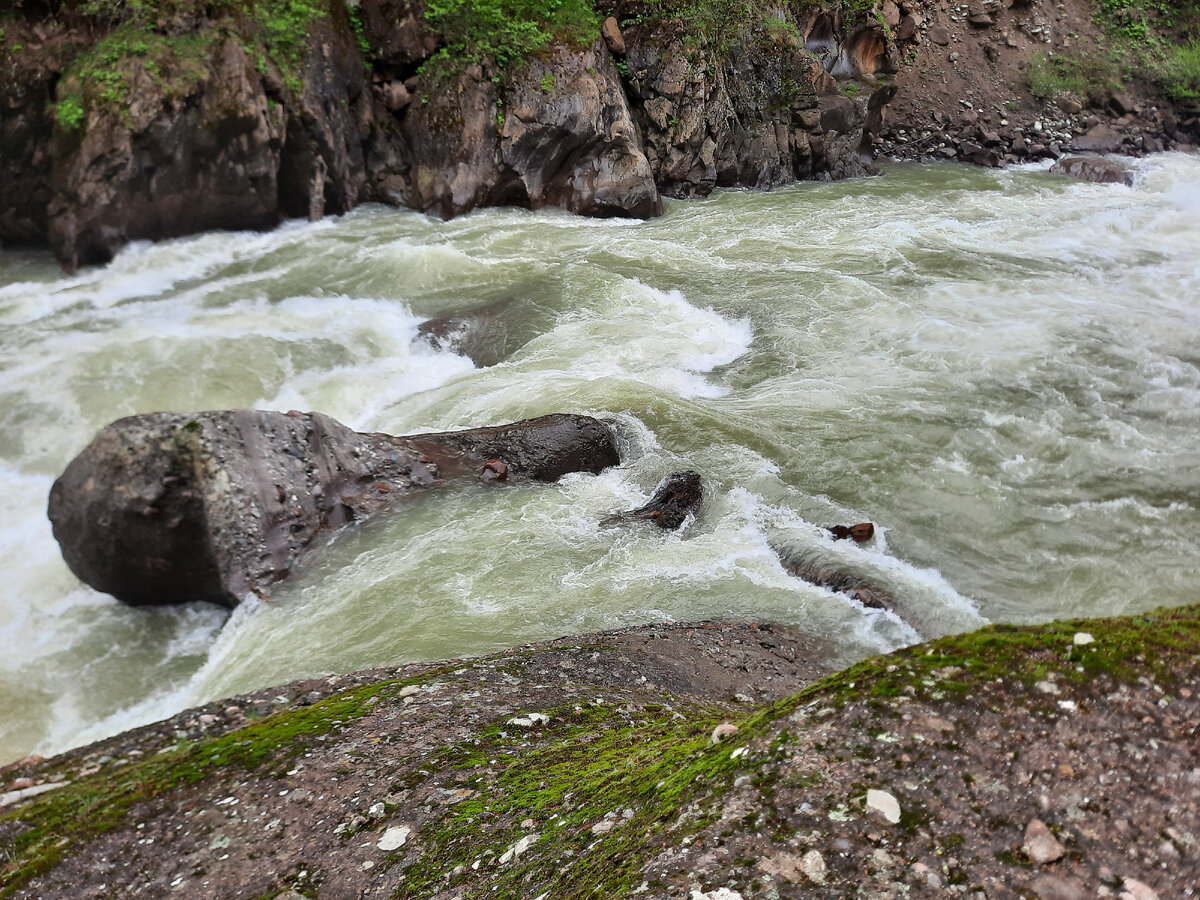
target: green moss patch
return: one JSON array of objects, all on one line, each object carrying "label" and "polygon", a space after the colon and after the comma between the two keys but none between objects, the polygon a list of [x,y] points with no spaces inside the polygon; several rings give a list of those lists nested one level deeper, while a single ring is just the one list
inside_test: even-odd
[{"label": "green moss patch", "polygon": [[[834,705],[865,698],[888,698],[907,693],[933,698],[970,698],[980,685],[998,680],[1029,687],[1052,676],[1060,683],[1085,685],[1103,677],[1129,683],[1150,676],[1169,688],[1180,664],[1192,669],[1200,660],[1200,604],[1126,617],[1070,620],[1033,626],[993,625],[973,632],[950,636],[863,661],[822,680],[759,714],[768,721],[815,698]],[[1075,644],[1075,634],[1091,634],[1092,643]]]},{"label": "green moss patch", "polygon": [[282,711],[230,733],[87,776],[0,815],[0,822],[30,822],[33,826],[16,837],[0,870],[0,898],[6,897],[34,877],[55,867],[70,846],[123,826],[133,806],[232,767],[250,769],[283,763],[304,752],[310,741],[335,729],[338,725],[367,714],[380,696],[412,681],[392,681],[365,686],[324,699],[308,707]]},{"label": "green moss patch", "polygon": [[[464,897],[525,897],[546,892],[557,899],[614,896],[633,886],[642,865],[669,832],[676,839],[705,827],[718,812],[710,804],[728,788],[737,766],[731,754],[741,736],[713,746],[710,733],[723,719],[720,710],[645,706],[634,709],[591,704],[568,706],[548,711],[552,721],[541,729],[533,746],[522,743],[531,737],[521,727],[499,722],[488,728],[477,741],[445,754],[440,764],[463,775],[475,795],[455,806],[443,822],[422,831],[423,855],[404,871],[405,881],[397,897],[419,897],[452,886]],[[530,835],[538,836],[520,856],[504,857]]]},{"label": "green moss patch", "polygon": [[89,108],[106,108],[120,111],[128,122],[128,112],[124,107],[136,80],[143,72],[153,80],[164,97],[177,100],[192,93],[206,73],[217,42],[232,36],[239,41],[263,73],[271,63],[279,69],[290,92],[297,95],[303,88],[300,71],[308,36],[316,22],[331,15],[331,0],[213,0],[170,0],[152,3],[146,0],[92,0],[81,5],[78,11],[103,30],[102,36],[69,64],[60,83],[55,111],[59,124],[70,131],[83,125]]}]

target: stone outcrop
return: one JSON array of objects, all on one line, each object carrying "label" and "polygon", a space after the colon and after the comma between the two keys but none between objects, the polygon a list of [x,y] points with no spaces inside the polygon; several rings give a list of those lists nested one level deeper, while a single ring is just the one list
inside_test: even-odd
[{"label": "stone outcrop", "polygon": [[869,93],[855,100],[841,93],[819,59],[788,30],[775,38],[762,30],[734,46],[725,57],[708,48],[692,48],[676,21],[632,25],[624,31],[628,74],[626,84],[660,191],[672,197],[706,196],[716,186],[743,185],[766,189],[801,179],[863,175],[870,156],[861,154]]},{"label": "stone outcrop", "polygon": [[195,414],[157,413],[124,418],[104,428],[52,486],[48,513],[68,567],[83,581],[132,605],[155,605],[200,600],[232,607],[287,576],[319,536],[371,515],[417,489],[440,485],[450,477],[482,473],[491,460],[503,462],[507,480],[533,479],[552,482],[569,471],[597,472],[619,462],[612,434],[604,424],[584,416],[554,415],[503,426],[407,437],[355,432],[325,415],[237,410]]},{"label": "stone outcrop", "polygon": [[480,206],[513,205],[534,208],[553,206],[590,216],[652,217],[661,213],[661,201],[609,53],[600,40],[579,51],[561,45],[547,58],[534,58],[502,84],[478,63],[429,87],[426,102],[408,108],[399,127],[400,147],[409,151],[396,150],[397,168],[382,176],[393,184],[394,197],[406,205],[449,218]]},{"label": "stone outcrop", "polygon": [[[772,28],[752,17],[721,46],[694,47],[689,23],[667,18],[597,24],[594,41],[557,44],[517,65],[498,67],[493,60],[431,65],[444,39],[428,25],[423,0],[361,0],[352,16],[339,1],[308,23],[304,39],[282,50],[263,43],[263,29],[223,15],[221,5],[140,24],[134,37],[113,31],[112,20],[74,10],[44,21],[32,6],[8,19],[0,46],[0,107],[0,242],[50,245],[66,269],[108,261],[125,243],[215,229],[269,228],[283,218],[340,214],[367,200],[403,205],[448,218],[481,206],[559,207],[588,216],[652,217],[662,212],[662,196],[704,196],[719,184],[768,188],[800,179],[861,175],[889,88],[844,94],[789,19]],[[884,34],[871,25],[844,42],[831,30],[836,51],[828,62],[843,76],[874,79],[889,66]]]}]

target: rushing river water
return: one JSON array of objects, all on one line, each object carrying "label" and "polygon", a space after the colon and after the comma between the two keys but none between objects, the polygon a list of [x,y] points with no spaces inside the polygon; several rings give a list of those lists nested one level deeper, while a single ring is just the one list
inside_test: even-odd
[{"label": "rushing river water", "polygon": [[[895,166],[882,178],[673,203],[655,222],[593,221],[550,211],[487,210],[448,223],[382,207],[266,233],[213,234],[126,249],[112,264],[65,279],[45,254],[0,254],[0,483],[8,507],[0,528],[0,761],[75,745],[217,696],[323,672],[479,653],[535,639],[654,621],[715,618],[782,621],[830,641],[840,662],[981,623],[1124,612],[1197,600],[1200,579],[1200,158],[1166,154],[1139,162],[1137,187],[1074,183],[1034,169],[999,172],[952,166]],[[79,584],[62,563],[43,510],[52,480],[102,425],[134,412],[239,407],[321,410],[358,429],[405,433],[498,423],[563,410],[608,418],[620,431],[625,465],[597,476],[569,476],[556,485],[458,486],[418,497],[330,542],[266,604],[245,605],[231,617],[216,608],[129,609]],[[687,466],[703,473],[708,496],[702,514],[678,533],[597,526],[606,513],[644,503],[661,475]],[[488,305],[504,360],[485,369],[416,339],[423,319]],[[895,614],[869,609],[785,573],[776,546],[889,589],[899,598]],[[878,537],[863,547],[829,540],[817,525],[874,520]]]}]

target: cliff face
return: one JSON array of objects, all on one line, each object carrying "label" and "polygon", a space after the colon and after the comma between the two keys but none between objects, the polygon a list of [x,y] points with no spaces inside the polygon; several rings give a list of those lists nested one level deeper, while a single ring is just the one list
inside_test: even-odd
[{"label": "cliff face", "polygon": [[586,40],[564,40],[502,67],[492,58],[446,60],[444,36],[429,25],[422,0],[363,0],[351,9],[335,0],[328,4],[283,3],[292,19],[258,20],[220,4],[171,4],[183,10],[154,19],[27,11],[10,14],[3,24],[0,148],[0,241],[50,246],[67,268],[106,261],[125,243],[218,228],[269,227],[282,217],[339,214],[366,200],[403,205],[449,217],[486,205],[557,206],[585,215],[650,217],[661,213],[661,196],[705,195],[716,185],[776,186],[800,178],[841,177],[864,172],[861,150],[869,101],[841,94],[790,18],[773,29],[753,17],[718,47],[698,40],[686,21],[638,17],[624,34],[613,19]]}]

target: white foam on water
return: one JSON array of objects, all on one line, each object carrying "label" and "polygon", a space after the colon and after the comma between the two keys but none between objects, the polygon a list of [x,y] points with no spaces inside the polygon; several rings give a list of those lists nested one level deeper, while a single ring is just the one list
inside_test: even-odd
[{"label": "white foam on water", "polygon": [[715,370],[736,360],[748,351],[754,338],[749,319],[729,319],[712,310],[696,307],[679,290],[661,291],[635,279],[622,279],[611,288],[603,302],[590,310],[565,315],[551,331],[523,348],[515,362],[526,372],[544,374],[550,371],[569,372],[572,378],[591,380],[616,379],[636,381],[680,398],[714,398],[726,395],[727,389],[709,378]]}]

